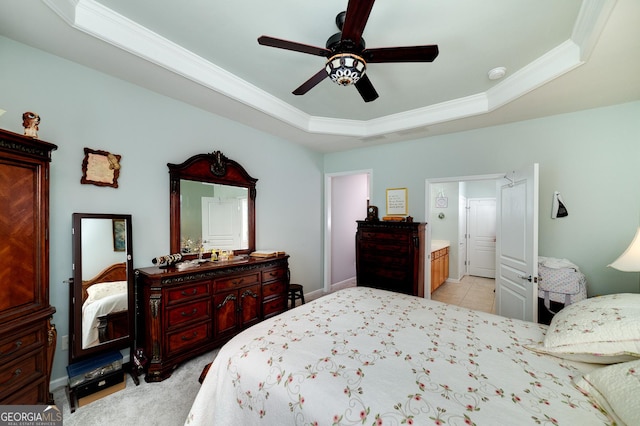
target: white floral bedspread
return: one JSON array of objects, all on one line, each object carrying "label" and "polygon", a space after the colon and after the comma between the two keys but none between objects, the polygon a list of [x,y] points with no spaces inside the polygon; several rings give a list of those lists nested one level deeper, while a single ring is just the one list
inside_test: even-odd
[{"label": "white floral bedspread", "polygon": [[572,384],[572,378],[581,374],[576,365],[524,349],[524,344],[542,341],[546,326],[501,317],[415,297],[362,287],[343,290],[313,301],[252,327],[234,338],[219,351],[186,420],[187,425],[523,425],[591,425],[612,424]]}]

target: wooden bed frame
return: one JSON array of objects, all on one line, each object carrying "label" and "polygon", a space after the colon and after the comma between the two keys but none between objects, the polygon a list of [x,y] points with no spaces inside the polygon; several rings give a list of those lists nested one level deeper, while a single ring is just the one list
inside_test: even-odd
[{"label": "wooden bed frame", "polygon": [[[99,342],[104,342],[128,336],[129,330],[128,311],[122,311],[120,312],[108,314],[98,317],[98,322]],[[98,283],[116,281],[127,281],[127,267],[126,262],[122,262],[107,267],[91,279],[82,282],[82,287],[83,303],[87,299],[88,295],[87,289],[93,285]]]}]

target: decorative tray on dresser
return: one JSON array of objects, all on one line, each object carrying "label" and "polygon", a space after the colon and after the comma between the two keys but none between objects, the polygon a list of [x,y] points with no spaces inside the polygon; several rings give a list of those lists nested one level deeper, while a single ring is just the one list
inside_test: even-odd
[{"label": "decorative tray on dresser", "polygon": [[198,266],[180,271],[174,267],[167,268],[151,267],[136,270],[136,293],[138,317],[137,336],[137,347],[143,349],[148,362],[145,380],[150,383],[167,379],[180,363],[220,346],[243,329],[286,310],[289,281],[288,255],[267,258],[243,258],[235,260],[217,262],[205,261]]}]

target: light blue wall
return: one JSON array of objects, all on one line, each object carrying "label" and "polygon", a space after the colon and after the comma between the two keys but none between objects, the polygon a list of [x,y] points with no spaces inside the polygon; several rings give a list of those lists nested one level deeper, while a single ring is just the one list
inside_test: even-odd
[{"label": "light blue wall", "polygon": [[[323,155],[70,62],[0,37],[0,108],[8,111],[0,119],[0,128],[22,133],[21,114],[29,109],[42,115],[40,138],[60,146],[53,154],[51,185],[51,302],[58,310],[54,318],[60,336],[68,334],[68,289],[63,282],[71,275],[71,213],[76,212],[120,213],[133,215],[134,267],[149,266],[153,257],[167,253],[169,245],[169,199],[167,162],[180,162],[194,154],[218,150],[242,164],[258,180],[257,215],[257,248],[285,249],[291,256],[292,280],[303,283],[307,292],[323,288],[322,237],[323,174],[373,169],[372,204],[384,207],[386,188],[408,187],[409,214],[419,221],[424,221],[425,179],[506,172],[536,161],[540,164],[540,254],[569,258],[580,266],[588,277],[591,294],[638,290],[638,273],[623,273],[605,267],[627,247],[639,223],[640,143],[640,102],[384,146]],[[123,156],[118,190],[80,184],[83,147],[103,149]],[[559,189],[569,210],[569,218],[550,220],[551,195]],[[53,378],[64,378],[68,353],[56,350]]]},{"label": "light blue wall", "polygon": [[[539,254],[546,256],[568,258],[578,265],[587,277],[590,295],[620,292],[639,292],[640,274],[616,271],[606,266],[624,251],[630,242],[640,221],[640,102],[625,104],[499,126],[412,141],[325,155],[325,172],[332,173],[369,168],[373,170],[372,205],[385,206],[385,188],[408,187],[409,214],[419,221],[425,221],[425,179],[494,174],[519,169],[528,164],[536,162],[540,164]],[[550,219],[552,194],[557,190],[561,192],[569,213],[568,217],[554,220]]]},{"label": "light blue wall", "polygon": [[[283,249],[290,254],[291,279],[304,284],[307,291],[323,288],[322,243],[322,156],[304,148],[59,58],[0,37],[0,109],[8,111],[0,119],[0,128],[23,133],[21,114],[33,110],[42,116],[39,138],[58,145],[51,164],[50,302],[57,310],[54,319],[59,335],[52,379],[65,378],[68,353],[60,351],[61,336],[68,334],[69,287],[62,282],[71,276],[71,217],[74,212],[132,214],[134,258],[134,268],[150,266],[153,257],[169,253],[169,177],[167,163],[180,163],[195,154],[220,150],[228,157],[241,163],[252,176],[257,178],[257,248]],[[80,184],[84,147],[103,150],[122,155],[119,189]]]}]

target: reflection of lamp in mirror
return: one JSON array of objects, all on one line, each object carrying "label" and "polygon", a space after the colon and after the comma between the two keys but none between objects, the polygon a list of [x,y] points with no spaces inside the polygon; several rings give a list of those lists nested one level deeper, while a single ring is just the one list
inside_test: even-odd
[{"label": "reflection of lamp in mirror", "polygon": [[622,255],[619,256],[615,261],[608,265],[608,266],[621,271],[630,272],[640,272],[640,227],[639,227],[631,243]]}]

